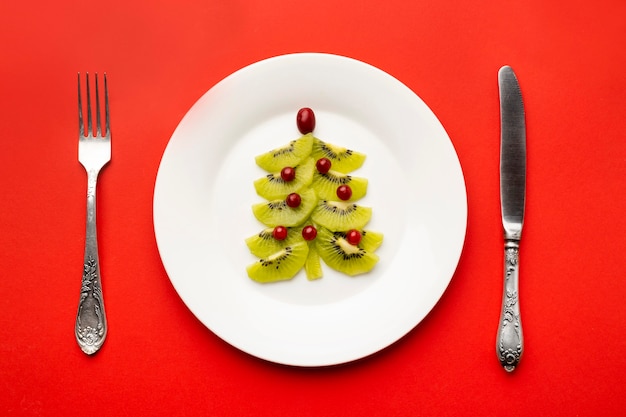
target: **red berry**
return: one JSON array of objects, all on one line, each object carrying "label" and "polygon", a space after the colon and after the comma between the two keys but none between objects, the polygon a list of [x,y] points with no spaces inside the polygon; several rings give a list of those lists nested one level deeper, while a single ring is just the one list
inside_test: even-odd
[{"label": "red berry", "polygon": [[273,237],[278,240],[283,240],[287,237],[288,231],[284,226],[276,226],[273,231]]},{"label": "red berry", "polygon": [[348,200],[352,197],[352,192],[351,188],[347,185],[342,185],[337,188],[336,195],[342,200]]},{"label": "red berry", "polygon": [[327,173],[330,170],[331,166],[331,162],[329,159],[325,158],[320,158],[316,163],[316,167],[319,172],[323,174]]},{"label": "red berry", "polygon": [[294,180],[296,175],[296,172],[294,168],[290,167],[284,167],[281,171],[281,177],[285,182],[289,182]]},{"label": "red berry", "polygon": [[296,119],[298,130],[303,134],[311,133],[315,127],[315,115],[313,111],[309,108],[302,108],[298,111]]},{"label": "red berry", "polygon": [[301,203],[301,196],[296,193],[292,193],[288,195],[286,199],[286,203],[289,207],[294,208],[298,207]]},{"label": "red berry", "polygon": [[317,232],[316,228],[313,226],[309,225],[305,227],[304,227],[302,231],[302,235],[305,240],[310,241],[316,238]]},{"label": "red berry", "polygon": [[351,245],[355,245],[355,246],[359,244],[361,240],[361,233],[357,230],[353,229],[349,231],[348,231],[346,235],[346,239]]}]

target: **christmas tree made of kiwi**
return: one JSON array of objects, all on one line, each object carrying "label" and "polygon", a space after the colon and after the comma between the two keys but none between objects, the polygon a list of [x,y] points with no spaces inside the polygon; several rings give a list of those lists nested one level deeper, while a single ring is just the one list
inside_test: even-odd
[{"label": "christmas tree made of kiwi", "polygon": [[296,123],[302,136],[283,147],[272,150],[256,157],[256,164],[269,173],[254,182],[256,193],[267,201],[252,205],[253,214],[265,227],[261,232],[246,239],[246,243],[251,253],[260,259],[247,267],[248,276],[255,281],[263,283],[290,280],[304,267],[308,280],[320,279],[323,274],[320,259],[329,267],[351,276],[369,272],[380,259],[374,252],[382,244],[383,234],[363,229],[372,217],[372,209],[355,203],[367,193],[368,180],[348,174],[361,167],[365,160],[364,154],[325,142],[312,135],[315,125],[315,113],[309,108],[302,108],[297,112]]}]

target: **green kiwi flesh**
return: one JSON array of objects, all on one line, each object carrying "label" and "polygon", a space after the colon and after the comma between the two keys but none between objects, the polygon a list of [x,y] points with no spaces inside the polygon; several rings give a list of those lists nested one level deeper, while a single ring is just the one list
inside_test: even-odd
[{"label": "green kiwi flesh", "polygon": [[371,271],[380,258],[374,253],[366,250],[360,245],[352,245],[338,232],[333,233],[323,227],[318,233],[316,245],[319,255],[324,262],[330,267],[351,276],[362,274]]},{"label": "green kiwi flesh", "polygon": [[296,175],[292,181],[285,181],[281,176],[281,172],[270,173],[265,176],[254,181],[254,186],[258,195],[268,200],[272,200],[281,198],[285,198],[288,194],[299,191],[303,188],[311,184],[313,177],[315,163],[312,158],[305,158],[300,164],[295,167]]},{"label": "green kiwi flesh", "polygon": [[363,164],[366,156],[362,153],[328,143],[316,138],[315,137],[312,146],[312,156],[316,161],[321,158],[327,158],[331,163],[331,169],[344,173],[348,173],[360,168]]},{"label": "green kiwi flesh", "polygon": [[335,231],[346,231],[352,229],[360,230],[370,221],[372,214],[372,208],[361,206],[351,202],[345,202],[326,200],[319,200],[311,215],[312,220],[322,226]]},{"label": "green kiwi flesh", "polygon": [[248,276],[255,281],[265,283],[288,280],[294,277],[303,267],[307,259],[309,248],[308,244],[304,241],[286,247],[275,253],[259,260],[247,267]]},{"label": "green kiwi flesh", "polygon": [[269,227],[274,227],[280,225],[287,227],[291,227],[298,226],[304,223],[311,214],[317,203],[317,198],[314,190],[309,188],[300,193],[301,199],[301,204],[295,208],[289,207],[284,199],[278,199],[267,202],[253,204],[252,209],[254,215],[260,222]]},{"label": "green kiwi flesh", "polygon": [[255,159],[258,166],[269,172],[278,172],[283,168],[287,166],[294,167],[298,165],[307,157],[311,154],[314,137],[309,133],[295,140],[293,140],[287,145],[270,151],[257,156]]},{"label": "green kiwi flesh", "polygon": [[383,242],[384,235],[381,233],[369,230],[362,230],[361,233],[362,238],[361,239],[360,246],[364,248],[367,252],[373,252],[379,248]]},{"label": "green kiwi flesh", "polygon": [[344,174],[334,170],[331,170],[326,173],[321,173],[316,170],[312,178],[311,188],[314,188],[317,194],[320,199],[333,200],[338,198],[337,193],[337,188],[342,185],[348,185],[352,191],[352,195],[349,201],[355,201],[365,196],[367,190],[368,180],[364,178]]},{"label": "green kiwi flesh", "polygon": [[320,259],[320,257],[317,251],[316,246],[313,242],[309,242],[309,250],[308,254],[307,259],[304,265],[305,272],[308,280],[315,280],[321,278],[323,275]]},{"label": "green kiwi flesh", "polygon": [[283,240],[278,240],[273,237],[273,228],[266,228],[256,234],[245,239],[246,244],[252,254],[260,258],[265,258],[293,244],[304,241],[300,228],[288,228],[287,238]]},{"label": "green kiwi flesh", "polygon": [[[384,235],[381,233],[369,230],[359,230],[361,237],[360,241],[359,246],[369,252],[373,252],[377,250],[380,246],[382,244]],[[346,238],[347,232],[345,231],[335,231],[334,233],[342,238]]]}]

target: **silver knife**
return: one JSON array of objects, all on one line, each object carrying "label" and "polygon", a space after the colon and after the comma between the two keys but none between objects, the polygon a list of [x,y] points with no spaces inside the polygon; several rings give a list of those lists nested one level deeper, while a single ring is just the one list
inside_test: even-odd
[{"label": "silver knife", "polygon": [[526,178],[526,132],[524,107],[518,81],[512,67],[504,66],[499,70],[498,77],[500,101],[501,133],[500,164],[500,193],[502,220],[504,232],[504,277],[502,310],[497,334],[496,347],[498,359],[506,371],[511,372],[517,367],[523,352],[523,336],[518,296],[519,274],[519,249],[524,217]]}]

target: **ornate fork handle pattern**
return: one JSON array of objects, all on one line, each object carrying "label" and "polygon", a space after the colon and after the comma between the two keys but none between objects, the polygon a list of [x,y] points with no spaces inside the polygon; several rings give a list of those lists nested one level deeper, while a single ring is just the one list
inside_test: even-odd
[{"label": "ornate fork handle pattern", "polygon": [[497,344],[496,348],[501,365],[509,372],[513,371],[519,362],[523,351],[523,336],[518,299],[519,269],[519,242],[507,240],[505,246],[504,284],[502,309],[497,336]]},{"label": "ornate fork handle pattern", "polygon": [[75,337],[82,351],[88,354],[92,354],[99,350],[104,342],[107,332],[107,324],[101,285],[96,226],[96,195],[97,171],[92,170],[88,172],[87,217],[86,237],[84,261],[81,289],[75,328]]}]

